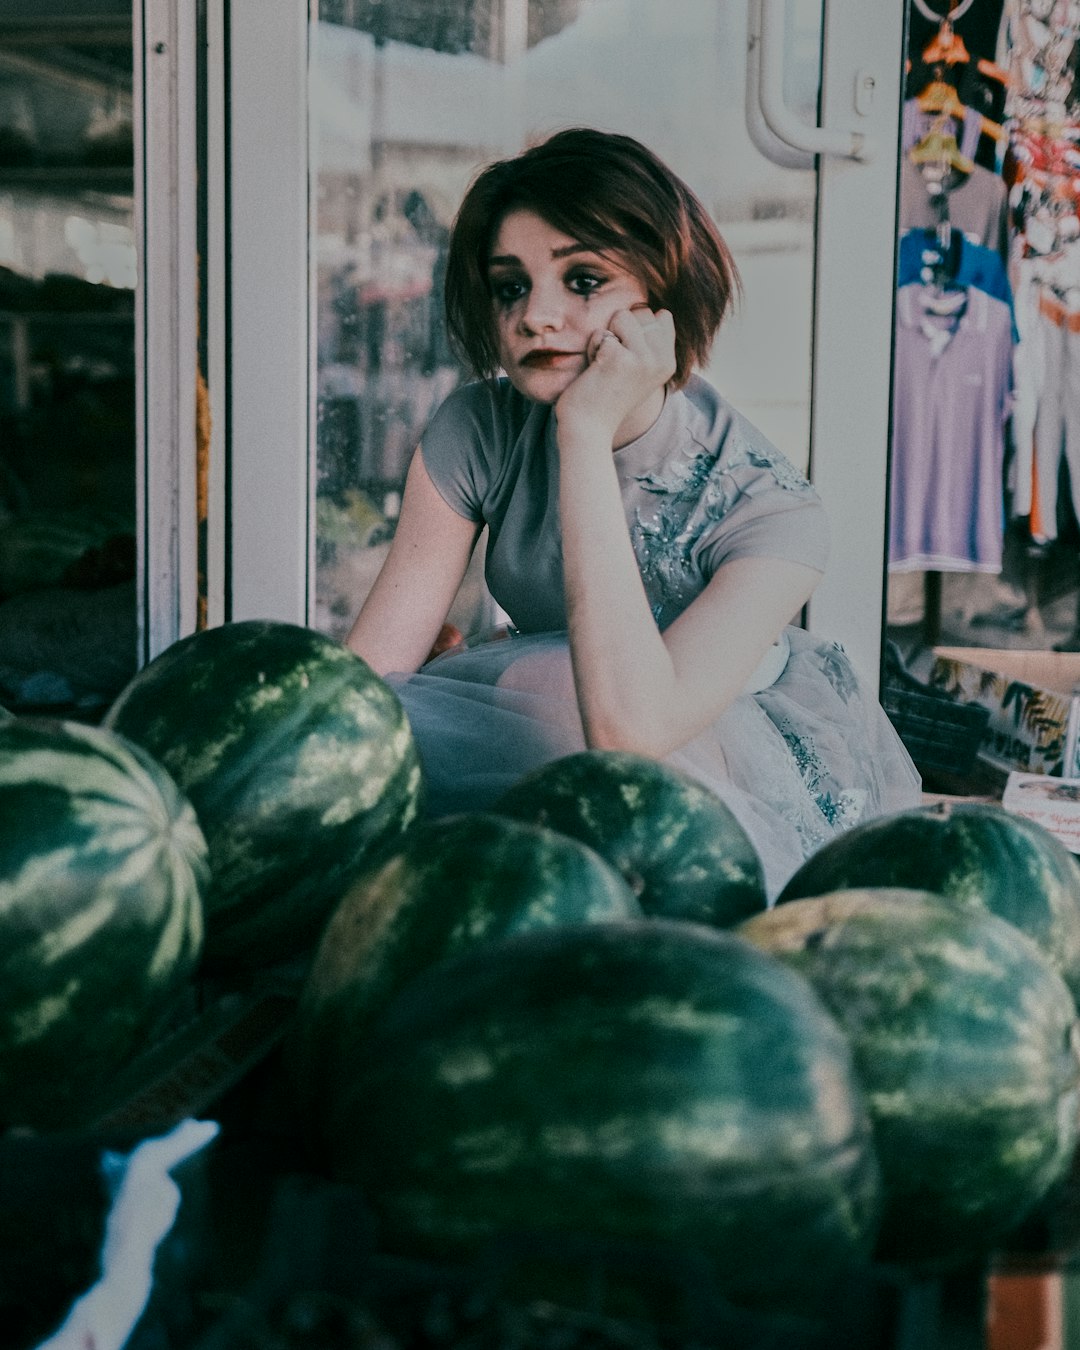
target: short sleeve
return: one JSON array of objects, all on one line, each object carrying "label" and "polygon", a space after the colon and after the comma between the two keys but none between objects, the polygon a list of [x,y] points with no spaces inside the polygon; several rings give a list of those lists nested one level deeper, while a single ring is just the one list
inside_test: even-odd
[{"label": "short sleeve", "polygon": [[701,555],[706,573],[712,575],[723,562],[745,557],[772,557],[803,564],[822,572],[826,569],[829,550],[829,535],[827,517],[820,499],[815,495],[803,495],[760,480],[750,488],[742,490],[720,529],[702,542]]},{"label": "short sleeve", "polygon": [[703,530],[699,547],[700,567],[710,577],[724,562],[747,557],[771,557],[799,563],[824,573],[828,561],[829,533],[826,511],[816,491],[790,461],[749,424],[739,417],[732,429],[731,439],[714,471],[707,495],[714,496],[714,527]]},{"label": "short sleeve", "polygon": [[420,446],[424,465],[438,492],[456,513],[476,523],[484,523],[484,503],[487,498],[495,465],[498,460],[500,432],[491,391],[487,386],[478,383],[464,386],[449,395],[433,416],[422,436]]}]

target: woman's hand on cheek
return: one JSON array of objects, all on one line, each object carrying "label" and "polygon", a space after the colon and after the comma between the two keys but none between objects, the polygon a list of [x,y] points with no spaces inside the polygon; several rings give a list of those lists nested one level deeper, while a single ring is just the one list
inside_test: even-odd
[{"label": "woman's hand on cheek", "polygon": [[597,330],[591,335],[586,348],[586,368],[564,391],[555,404],[560,426],[565,428],[570,420],[599,427],[613,435],[635,409],[668,383],[676,369],[674,321],[670,311],[637,307],[616,311],[610,318],[606,328]]}]

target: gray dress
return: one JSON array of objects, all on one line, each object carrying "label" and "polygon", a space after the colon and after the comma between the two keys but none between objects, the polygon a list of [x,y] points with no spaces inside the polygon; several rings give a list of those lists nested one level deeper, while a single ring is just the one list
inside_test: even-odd
[{"label": "gray dress", "polygon": [[[553,410],[524,399],[505,381],[467,385],[445,401],[422,438],[423,461],[434,484],[454,511],[490,530],[485,574],[492,593],[513,625],[472,639],[408,676],[391,676],[415,731],[427,776],[432,814],[484,809],[525,772],[585,745],[570,666],[558,515],[558,461]],[[667,759],[709,786],[727,802],[761,853],[770,899],[807,855],[855,821],[918,803],[920,781],[909,756],[875,699],[861,687],[843,649],[790,626],[743,692],[715,722]],[[645,435],[614,453],[627,522],[653,615],[663,629],[695,598],[725,561],[752,556],[781,558],[825,570],[828,533],[821,503],[803,476],[708,384],[694,376],[684,390],[669,395],[659,419]]]}]

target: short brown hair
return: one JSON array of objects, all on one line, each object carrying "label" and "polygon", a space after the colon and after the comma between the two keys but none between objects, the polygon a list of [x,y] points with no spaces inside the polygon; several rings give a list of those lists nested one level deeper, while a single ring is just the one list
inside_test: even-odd
[{"label": "short brown hair", "polygon": [[729,250],[699,199],[656,155],[632,137],[575,127],[558,133],[516,156],[490,164],[472,181],[455,219],[450,241],[445,288],[447,329],[457,351],[478,376],[489,379],[499,368],[498,343],[488,273],[492,244],[505,215],[514,210],[531,210],[553,227],[591,249],[614,256],[643,282],[651,307],[670,309],[675,321],[677,366],[672,385],[684,385],[695,364],[705,364],[714,336],[738,292],[739,278]]}]

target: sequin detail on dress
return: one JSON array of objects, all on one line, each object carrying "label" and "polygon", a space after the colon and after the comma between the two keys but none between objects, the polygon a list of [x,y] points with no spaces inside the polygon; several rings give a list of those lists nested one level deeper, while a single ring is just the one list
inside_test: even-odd
[{"label": "sequin detail on dress", "polygon": [[663,627],[689,604],[705,583],[693,563],[693,550],[705,526],[722,519],[746,490],[735,471],[741,468],[766,469],[779,487],[811,498],[815,493],[809,483],[781,453],[769,454],[753,449],[741,436],[728,454],[702,449],[696,454],[685,453],[681,460],[672,458],[661,471],[637,475],[635,480],[658,501],[649,514],[637,507],[631,526],[632,542],[656,621]]},{"label": "sequin detail on dress", "polygon": [[[824,819],[834,830],[850,828],[861,817],[865,803],[865,793],[857,789],[838,787],[813,742],[787,725],[779,728],[808,791],[815,800]],[[823,843],[828,836],[827,831],[817,843]]]}]

